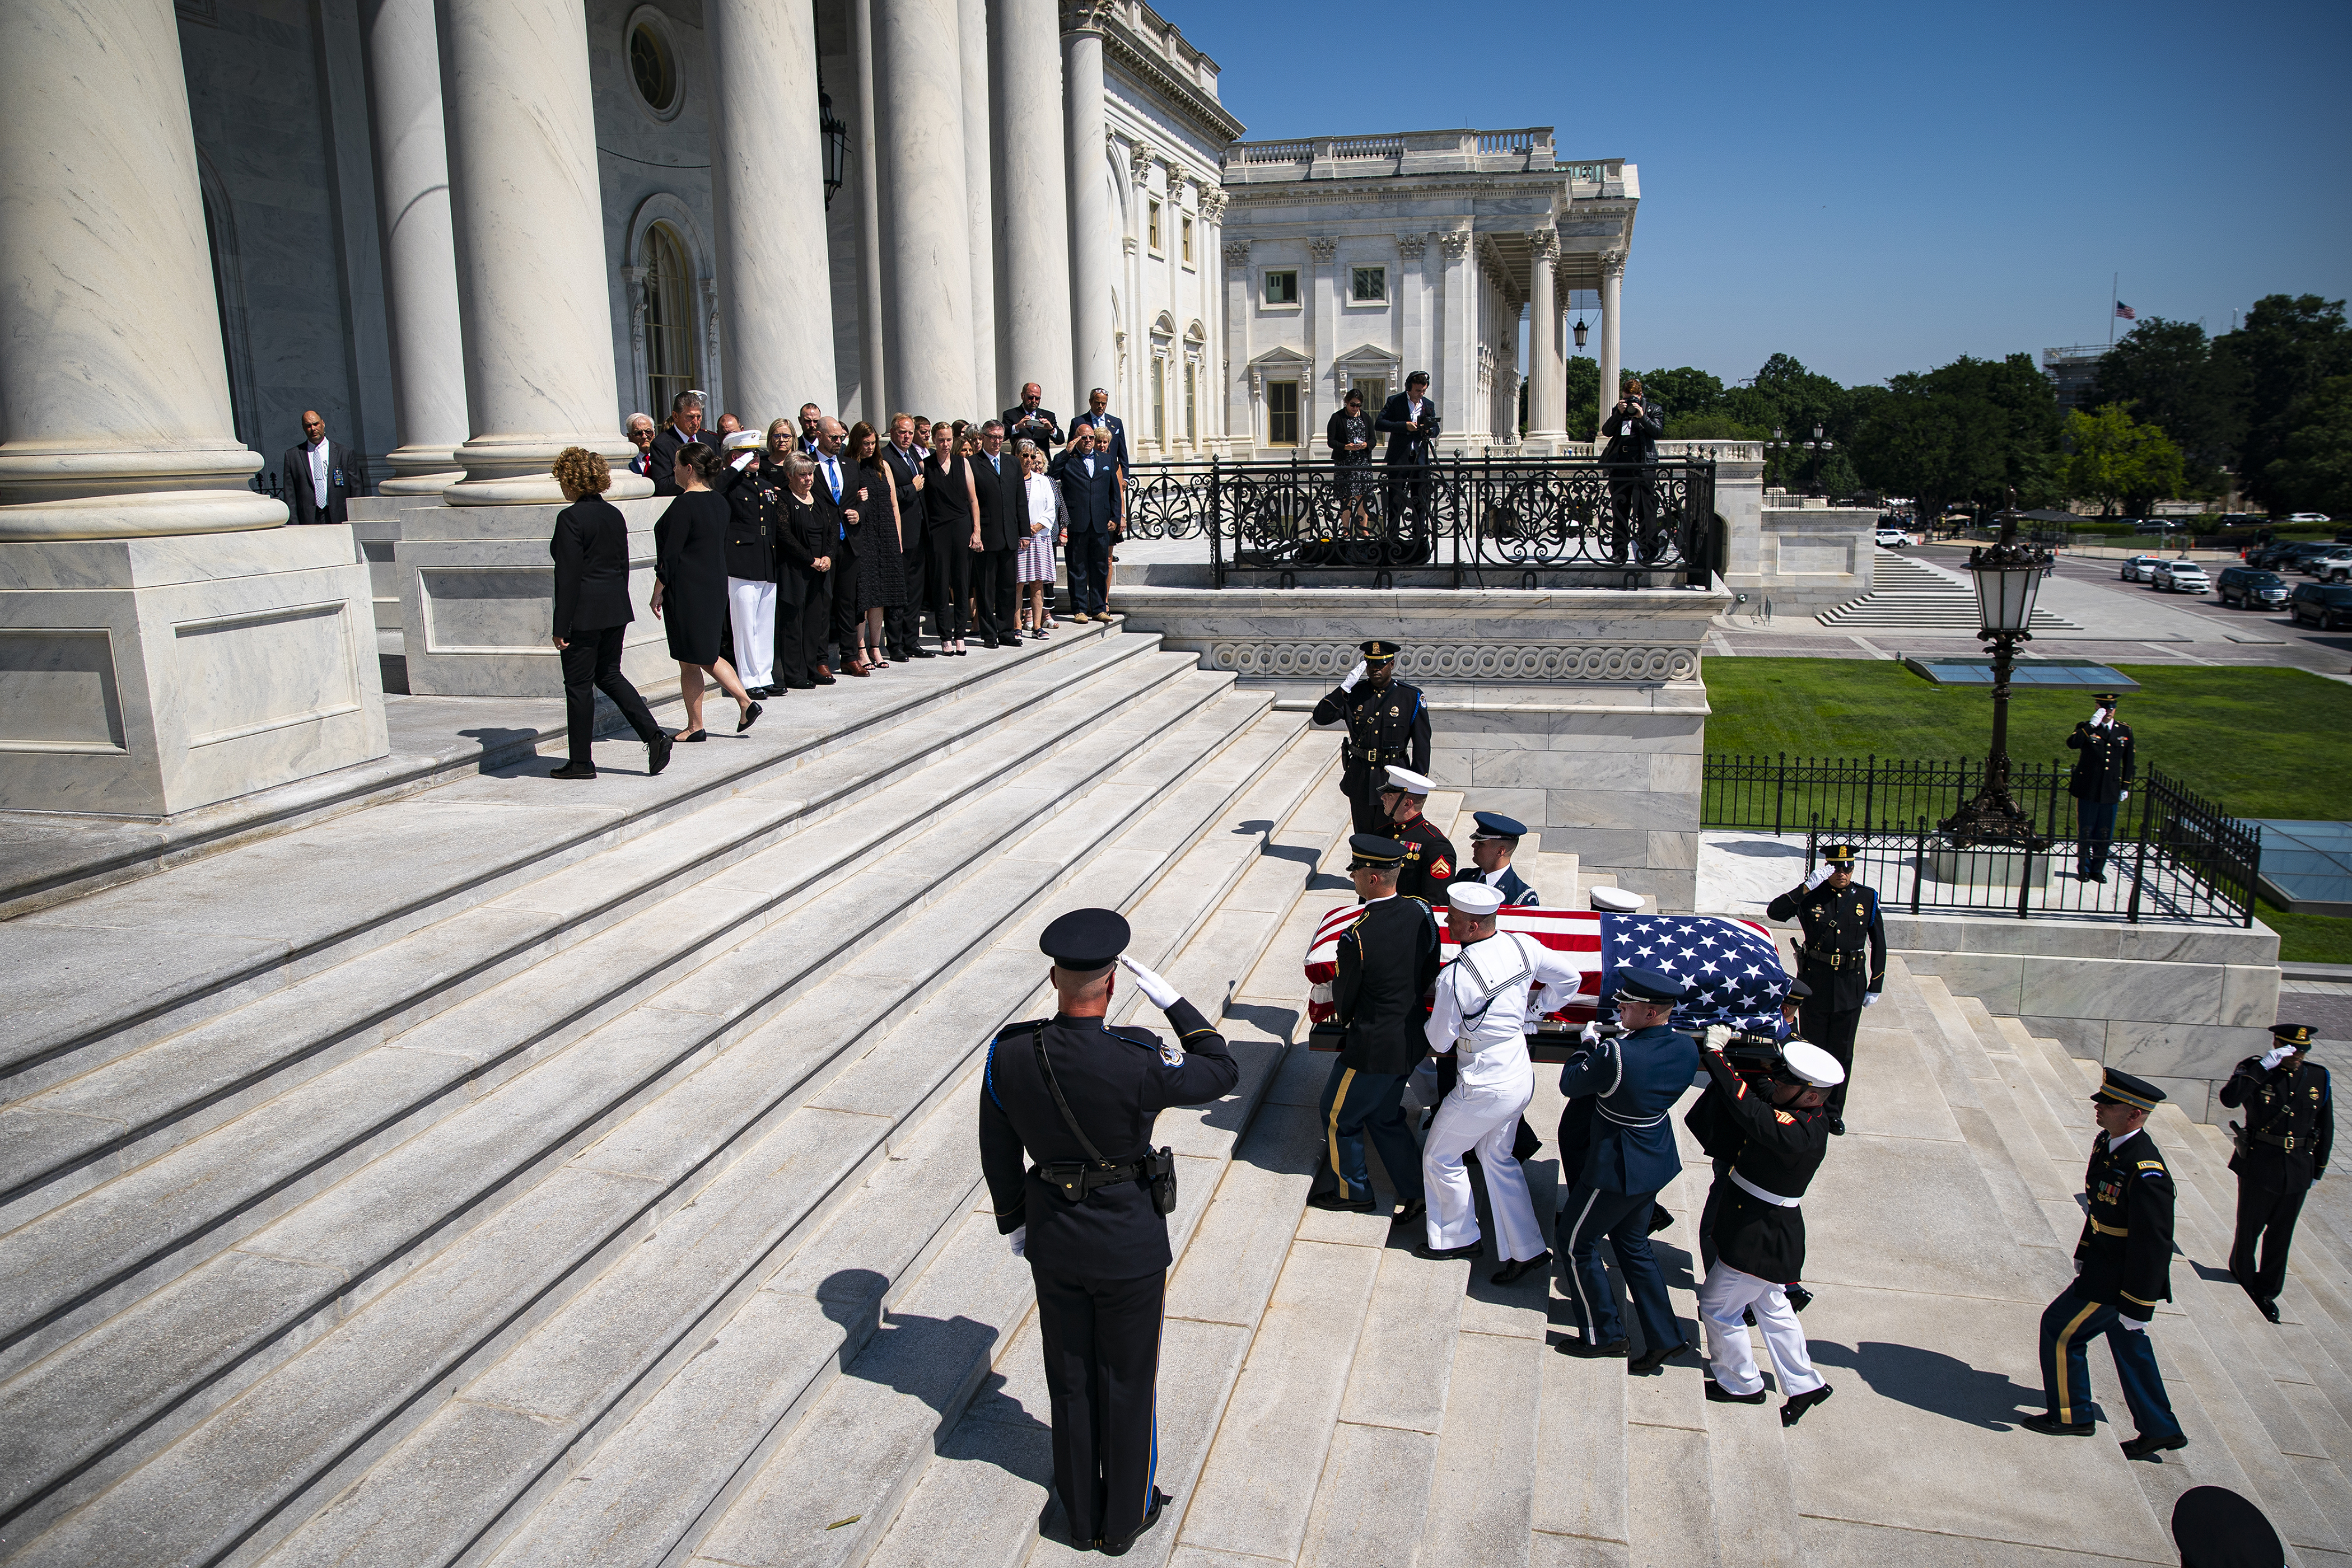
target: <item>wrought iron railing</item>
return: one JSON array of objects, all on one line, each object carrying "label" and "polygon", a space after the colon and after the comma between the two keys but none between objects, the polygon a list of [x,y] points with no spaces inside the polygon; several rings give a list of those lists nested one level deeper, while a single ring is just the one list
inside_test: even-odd
[{"label": "wrought iron railing", "polygon": [[1233,576],[1272,577],[1293,586],[1302,574],[1340,574],[1385,585],[1402,570],[1444,571],[1456,586],[1500,575],[1531,586],[1537,573],[1586,569],[1604,586],[1641,586],[1658,576],[1706,584],[1720,565],[1722,527],[1715,515],[1715,466],[1703,458],[1663,459],[1654,466],[1610,465],[1590,459],[1451,457],[1423,465],[1233,462],[1138,464],[1130,471],[1129,537],[1140,540],[1206,538],[1218,586]]},{"label": "wrought iron railing", "polygon": [[2008,787],[2048,843],[2047,850],[1956,849],[1937,826],[1973,796],[1983,781],[1982,759],[1913,760],[1709,755],[1703,767],[1702,827],[1805,836],[1808,871],[1826,843],[1843,840],[1857,851],[1857,879],[1877,889],[1885,907],[1920,912],[1995,912],[2013,915],[2252,925],[2261,858],[2260,831],[2156,769],[2140,775],[2119,807],[2101,882],[2075,878],[2079,819],[2066,786],[2072,770],[2061,763],[2011,763]]}]

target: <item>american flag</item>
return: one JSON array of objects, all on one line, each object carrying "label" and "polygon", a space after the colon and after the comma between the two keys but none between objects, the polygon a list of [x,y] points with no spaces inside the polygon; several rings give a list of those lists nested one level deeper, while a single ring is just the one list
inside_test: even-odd
[{"label": "american flag", "polygon": [[2118,300],[2115,303],[2116,316],[2119,319],[2136,321],[2136,312],[2134,309]]},{"label": "american flag", "polygon": [[[1536,996],[1530,1011],[1571,1026],[1593,1018],[1620,966],[1653,969],[1694,984],[1696,994],[1675,1009],[1672,1023],[1693,1031],[1712,1024],[1776,1027],[1789,980],[1771,931],[1759,922],[1727,916],[1603,912],[1536,908],[1506,908],[1498,913],[1498,930],[1527,933],[1552,950],[1583,956],[1583,981],[1573,997]],[[1315,1022],[1328,1021],[1333,1015],[1329,986],[1336,975],[1338,939],[1360,912],[1360,904],[1333,908],[1320,921],[1304,967],[1313,987],[1308,1012]],[[1444,936],[1441,919],[1442,957],[1450,963],[1459,949]]]}]

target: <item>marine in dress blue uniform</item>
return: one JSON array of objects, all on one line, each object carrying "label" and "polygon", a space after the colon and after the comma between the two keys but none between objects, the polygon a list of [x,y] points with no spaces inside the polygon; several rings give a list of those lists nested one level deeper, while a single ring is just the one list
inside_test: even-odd
[{"label": "marine in dress blue uniform", "polygon": [[1210,1103],[1233,1089],[1239,1073],[1223,1040],[1195,1008],[1152,972],[1128,963],[1139,988],[1165,1015],[1178,1038],[1165,1042],[1150,1029],[1104,1023],[1129,927],[1114,910],[1082,909],[1048,925],[1040,944],[1051,958],[1061,1006],[1053,1018],[1010,1024],[990,1043],[978,1115],[982,1163],[998,1226],[1033,1268],[1051,1411],[1055,1483],[1073,1542],[1118,1555],[1157,1521],[1166,1496],[1156,1489],[1156,1384],[1166,1270],[1171,1261],[1165,1215],[1173,1208],[1173,1154],[1150,1147],[1154,1117],[1163,1108]]},{"label": "marine in dress blue uniform", "polygon": [[1771,901],[1766,914],[1772,921],[1798,920],[1801,928],[1798,975],[1810,988],[1800,1012],[1800,1029],[1805,1038],[1831,1053],[1846,1076],[1832,1092],[1828,1107],[1830,1131],[1843,1134],[1843,1112],[1852,1080],[1855,1037],[1862,1010],[1874,1004],[1884,988],[1887,949],[1877,890],[1853,880],[1855,852],[1850,844],[1826,846],[1820,865],[1796,888]]},{"label": "marine in dress blue uniform", "polygon": [[2187,1440],[2171,1409],[2147,1331],[2157,1302],[2169,1300],[2168,1269],[2173,1247],[2175,1188],[2168,1165],[2144,1126],[2147,1114],[2166,1098],[2162,1090],[2133,1075],[2109,1068],[2093,1098],[2100,1128],[2084,1176],[2089,1210],[2074,1255],[2078,1276],[2047,1308],[2041,1321],[2040,1354],[2047,1410],[2020,1423],[2029,1430],[2053,1436],[2090,1436],[2095,1429],[2087,1378],[2087,1342],[2105,1335],[2138,1434],[2121,1447],[2127,1458],[2137,1459],[2185,1447]]},{"label": "marine in dress blue uniform", "polygon": [[1643,1330],[1645,1350],[1629,1370],[1644,1373],[1694,1347],[1680,1329],[1648,1239],[1656,1195],[1680,1172],[1681,1163],[1668,1115],[1700,1069],[1700,1050],[1691,1038],[1666,1026],[1666,1011],[1690,992],[1685,983],[1654,971],[1621,967],[1612,1001],[1643,1026],[1620,1037],[1601,1037],[1564,1064],[1559,1086],[1565,1096],[1592,1100],[1592,1120],[1581,1165],[1555,1229],[1556,1250],[1565,1260],[1565,1284],[1582,1337],[1557,1347],[1564,1353],[1591,1357],[1629,1355],[1630,1350],[1599,1255],[1603,1237],[1612,1246]]},{"label": "marine in dress blue uniform", "polygon": [[1526,883],[1509,864],[1517,846],[1527,830],[1519,821],[1497,813],[1482,811],[1472,814],[1475,825],[1471,844],[1475,868],[1460,871],[1461,877],[1497,889],[1503,896],[1505,907],[1538,907],[1539,899],[1535,889]]},{"label": "marine in dress blue uniform", "polygon": [[2230,1263],[2231,1272],[2271,1323],[2281,1321],[2276,1300],[2283,1287],[2295,1225],[2310,1186],[2322,1178],[2333,1146],[2332,1082],[2326,1069],[2306,1059],[2315,1031],[2308,1025],[2281,1024],[2271,1030],[2276,1043],[2269,1053],[2240,1062],[2218,1094],[2222,1106],[2245,1111],[2244,1124],[2231,1123],[2238,1139],[2229,1167],[2239,1178],[2235,1231]]},{"label": "marine in dress blue uniform", "polygon": [[1318,701],[1309,721],[1317,726],[1345,722],[1349,736],[1342,753],[1341,788],[1350,804],[1353,831],[1387,837],[1392,829],[1378,796],[1383,768],[1393,764],[1425,773],[1430,764],[1432,737],[1430,715],[1421,689],[1392,679],[1400,645],[1374,638],[1360,645],[1363,657],[1339,686]]}]

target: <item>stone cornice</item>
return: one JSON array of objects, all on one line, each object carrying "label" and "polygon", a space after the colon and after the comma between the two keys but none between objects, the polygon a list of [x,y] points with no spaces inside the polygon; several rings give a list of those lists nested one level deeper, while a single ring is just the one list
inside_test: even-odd
[{"label": "stone cornice", "polygon": [[1066,0],[1062,12],[1063,32],[1097,32],[1103,39],[1107,64],[1114,62],[1153,91],[1160,94],[1208,141],[1213,155],[1231,142],[1241,138],[1246,128],[1212,96],[1177,77],[1150,46],[1125,26],[1110,5]]},{"label": "stone cornice", "polygon": [[[1415,682],[1437,681],[1568,683],[1654,683],[1696,679],[1701,651],[1695,646],[1480,641],[1406,644],[1397,661],[1397,675]],[[1205,640],[1202,651],[1208,668],[1250,677],[1339,678],[1361,657],[1357,643],[1343,641],[1220,637]]]},{"label": "stone cornice", "polygon": [[[1413,202],[1434,196],[1462,195],[1493,197],[1497,180],[1536,178],[1528,175],[1482,175],[1462,173],[1402,181],[1344,180],[1226,184],[1223,187],[1229,199],[1240,205],[1290,204],[1343,204],[1371,207],[1385,202]],[[1639,203],[1634,198],[1609,198],[1606,202],[1580,201],[1555,214],[1555,222],[1591,221],[1610,216],[1630,220]]]}]

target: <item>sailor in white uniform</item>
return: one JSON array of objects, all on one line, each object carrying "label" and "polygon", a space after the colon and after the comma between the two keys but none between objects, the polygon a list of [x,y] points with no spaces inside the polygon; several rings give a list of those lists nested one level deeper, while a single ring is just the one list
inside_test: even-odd
[{"label": "sailor in white uniform", "polygon": [[1439,974],[1425,1035],[1433,1052],[1457,1055],[1458,1080],[1438,1109],[1423,1142],[1423,1172],[1427,1195],[1426,1242],[1414,1251],[1423,1258],[1468,1258],[1480,1252],[1481,1236],[1464,1154],[1475,1149],[1485,1176],[1502,1267],[1492,1281],[1505,1285],[1551,1260],[1513,1146],[1521,1116],[1532,1098],[1533,1076],[1526,1042],[1530,989],[1538,983],[1574,994],[1583,981],[1580,963],[1520,933],[1497,931],[1496,915],[1504,898],[1499,889],[1457,880],[1448,886],[1449,931],[1460,952]]}]

